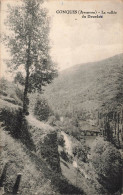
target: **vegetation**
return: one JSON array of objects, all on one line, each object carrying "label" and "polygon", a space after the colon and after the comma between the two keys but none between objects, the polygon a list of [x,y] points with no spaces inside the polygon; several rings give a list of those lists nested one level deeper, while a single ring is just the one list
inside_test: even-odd
[{"label": "vegetation", "polygon": [[123,78],[123,53],[110,58],[97,62],[83,64],[77,65],[61,72],[58,78],[57,77],[51,85],[46,87],[44,94],[48,101],[53,111],[57,112],[60,116],[72,118],[73,116],[75,119],[77,114],[81,120],[85,120],[89,119],[96,120],[99,112],[107,113],[109,109],[110,110],[116,111],[120,108],[123,101],[123,94],[122,96],[123,88],[122,82]]},{"label": "vegetation", "polygon": [[16,105],[22,106],[23,96],[23,90],[20,86],[15,84],[15,83],[8,81],[3,77],[0,79],[0,91],[1,99],[5,100],[6,101],[10,102]]},{"label": "vegetation", "polygon": [[[9,37],[7,34],[4,39],[4,40],[11,53],[11,59],[7,62],[9,67],[14,71],[19,69],[20,66],[24,68],[25,72],[22,77],[21,73],[18,73],[19,76],[18,81],[22,80],[24,85],[23,108],[23,113],[28,115],[28,103],[29,105],[28,93],[36,90],[41,91],[43,86],[47,84],[51,83],[52,79],[56,76],[56,68],[54,63],[53,63],[49,54],[49,42],[48,38],[49,28],[49,20],[47,16],[47,12],[45,9],[41,9],[40,6],[43,1],[41,0],[24,0],[21,5],[19,5],[12,7],[9,5],[8,15],[6,23],[8,27],[9,31]],[[17,80],[17,75],[15,80]]]},{"label": "vegetation", "polygon": [[38,119],[42,121],[43,120],[48,120],[49,116],[53,115],[52,114],[52,111],[49,106],[47,101],[43,98],[38,98],[36,101],[34,108],[34,114]]},{"label": "vegetation", "polygon": [[62,147],[66,146],[65,145],[65,141],[63,135],[59,134],[58,135],[58,139],[57,137],[58,145],[60,145]]},{"label": "vegetation", "polygon": [[118,191],[121,187],[122,174],[121,169],[122,171],[122,164],[120,152],[109,142],[103,140],[105,139],[101,138],[98,138],[94,143],[93,147],[91,149],[91,154],[92,164],[95,170],[99,177],[99,182],[106,188],[107,188],[110,193],[114,193]]},{"label": "vegetation", "polygon": [[47,136],[45,136],[43,141],[40,147],[41,156],[43,157],[53,170],[59,173],[60,173],[61,169],[60,168],[60,162],[58,150],[57,137],[57,133],[55,132],[51,132],[53,133],[47,134]]},{"label": "vegetation", "polygon": [[121,106],[120,110],[116,111],[110,110],[109,109],[107,113],[102,113],[104,112],[99,113],[98,120],[99,126],[101,130],[102,128],[102,134],[105,139],[106,140],[112,143],[116,148],[121,149],[122,147],[122,133],[121,133],[123,129],[123,111]]},{"label": "vegetation", "polygon": [[[59,162],[59,156],[57,148],[58,147],[57,142],[56,135],[56,131],[53,137],[52,131],[52,127],[45,124],[45,126],[40,126],[41,122],[35,119],[35,123],[30,116],[26,117],[26,121],[23,124],[23,131],[19,131],[21,130],[18,118],[19,115],[18,106],[11,103],[7,103],[3,101],[1,105],[1,122],[6,121],[3,125],[5,132],[2,133],[2,137],[4,137],[5,141],[3,149],[1,154],[0,169],[1,173],[3,172],[5,164],[7,169],[4,175],[4,188],[6,193],[11,193],[17,177],[17,173],[22,173],[22,177],[19,189],[19,193],[26,194],[30,193],[30,195],[36,193],[41,195],[42,191],[46,194],[49,192],[53,194],[62,194],[65,192],[69,194],[83,194],[82,190],[81,190],[70,183],[65,177],[61,175],[60,171]],[[33,152],[30,151],[33,150]]]},{"label": "vegetation", "polygon": [[[62,135],[57,138],[53,136],[52,131],[53,130],[51,126],[46,124],[46,128],[39,128],[42,126],[42,122],[33,118],[26,117],[22,124],[20,118],[23,109],[19,105],[19,101],[22,102],[21,97],[19,100],[19,93],[23,95],[22,90],[17,88],[17,84],[10,83],[3,79],[1,87],[2,100],[1,109],[1,119],[2,125],[7,132],[11,135],[12,143],[17,139],[16,143],[20,142],[23,144],[18,147],[24,148],[27,153],[30,157],[23,158],[28,159],[29,163],[29,167],[35,166],[39,167],[35,170],[35,169],[31,172],[24,167],[25,172],[23,180],[20,184],[23,186],[24,190],[20,187],[21,194],[26,192],[25,185],[24,181],[27,181],[26,173],[28,177],[29,175],[34,174],[30,181],[34,183],[33,184],[30,190],[30,194],[34,192],[32,188],[35,187],[40,195],[40,189],[46,190],[48,189],[52,192],[53,190],[51,186],[48,182],[49,174],[51,175],[50,177],[52,185],[54,185],[55,193],[57,188],[60,194],[64,192],[64,191],[69,193],[84,194],[79,188],[85,191],[89,195],[92,193],[95,194],[114,194],[120,189],[121,185],[121,177],[120,173],[121,167],[121,159],[119,151],[110,143],[114,140],[107,139],[112,137],[108,135],[113,126],[115,134],[115,120],[113,121],[112,115],[106,114],[103,116],[107,119],[107,124],[105,120],[105,131],[106,135],[104,137],[106,141],[103,140],[103,138],[98,138],[91,149],[91,159],[88,159],[88,153],[89,149],[85,143],[85,139],[80,139],[80,120],[79,116],[73,117],[72,119],[68,118],[64,118],[60,122],[60,118],[57,114],[57,117],[52,115],[49,117],[48,122],[50,121],[50,118],[55,117],[51,122],[57,125],[56,128],[57,130],[59,126],[59,130],[66,132],[72,141],[72,151],[74,155],[71,159],[66,150],[68,149],[64,150],[65,146],[65,141]],[[3,157],[7,158],[6,157],[8,151],[10,153],[9,158],[14,159],[19,158],[16,163],[11,163],[6,166],[8,166],[6,176],[7,174],[9,177],[8,170],[10,174],[22,171],[23,165],[22,160],[20,164],[20,159],[14,150],[12,153],[7,149],[8,145],[6,143],[6,147],[4,147]],[[74,169],[72,164],[74,160],[74,157],[77,158],[78,164],[78,176],[79,184],[77,188],[75,187],[75,183],[71,184],[72,180],[70,177],[76,177],[76,170]],[[40,181],[37,185],[37,180],[33,171],[41,171],[40,176],[44,173],[44,177],[47,181],[46,185],[40,183]],[[12,179],[7,178],[4,185],[7,192],[10,188],[10,192],[13,185],[17,175],[13,175]],[[41,99],[42,103],[44,100],[44,110],[41,111],[42,105],[41,107],[37,104],[37,111],[39,107],[39,113],[36,114],[40,116],[40,111],[46,113],[49,107],[45,99]],[[118,121],[121,121],[121,114],[118,120],[118,115],[116,112],[116,126],[118,130]],[[13,99],[8,95],[9,85],[11,88],[11,97],[13,93]],[[58,145],[63,146],[63,150],[58,153]],[[18,99],[18,102],[14,103],[14,99]],[[62,172],[61,170],[60,161],[62,162]],[[27,188],[30,184],[30,182],[27,182]],[[19,154],[22,159],[24,155]],[[29,152],[33,149],[33,154]],[[66,179],[67,177],[70,182],[70,184]],[[119,122],[119,129],[121,128]],[[8,138],[6,142],[9,142]],[[2,168],[2,170],[4,166],[4,162]],[[40,98],[38,99],[40,103]],[[39,187],[42,185],[42,188]],[[82,172],[80,171],[85,170]],[[63,174],[64,176],[60,175]]]},{"label": "vegetation", "polygon": [[[78,112],[75,107],[71,113],[72,108],[66,111],[65,116],[56,111],[54,115],[50,104],[46,99],[46,97],[41,97],[36,93],[31,96],[30,101],[32,104],[30,110],[30,114],[33,110],[37,120],[32,114],[21,119],[22,114],[23,88],[20,87],[19,80],[24,81],[21,74],[18,72],[18,76],[15,80],[16,84],[6,81],[3,77],[0,87],[1,98],[0,101],[1,105],[0,106],[2,127],[4,128],[4,135],[6,138],[5,146],[3,147],[2,158],[3,159],[0,163],[3,173],[4,167],[7,167],[4,180],[5,191],[8,192],[12,191],[18,172],[23,172],[22,180],[20,188],[20,193],[25,194],[29,193],[34,195],[35,189],[38,194],[49,191],[53,194],[64,194],[65,191],[68,194],[84,194],[84,192],[89,195],[108,194],[116,195],[121,187],[121,174],[122,164],[120,152],[115,146],[118,146],[117,141],[122,138],[119,135],[122,128],[122,110],[113,111],[109,110],[103,112],[100,109],[100,113],[96,111],[87,111],[83,109]],[[85,140],[81,135],[81,120],[94,119],[96,118],[96,112],[98,113],[98,123],[103,129],[103,134],[104,138],[100,137],[92,144],[90,155],[89,154],[89,147],[86,145]],[[66,145],[66,137],[70,140],[70,145]],[[38,120],[43,120],[48,121],[49,125]],[[68,134],[64,137],[64,132]],[[2,180],[0,177],[0,183]],[[7,166],[6,163],[6,158],[7,160]]]},{"label": "vegetation", "polygon": [[[18,173],[22,173],[22,181],[19,189],[21,194],[39,194],[48,192],[51,194],[85,194],[89,195],[94,194],[110,194],[115,195],[121,187],[121,176],[122,162],[120,153],[117,148],[120,148],[121,130],[123,130],[123,111],[121,111],[121,105],[123,101],[123,87],[122,82],[123,76],[122,67],[123,55],[121,54],[99,62],[76,66],[61,72],[59,78],[55,79],[53,84],[47,87],[44,96],[41,95],[46,86],[51,83],[57,74],[56,65],[50,57],[49,37],[49,19],[47,14],[47,10],[40,7],[44,0],[23,0],[12,7],[8,6],[8,13],[6,24],[8,27],[9,35],[5,35],[4,40],[7,47],[10,50],[11,58],[7,63],[11,71],[15,71],[14,83],[2,78],[0,85],[0,92],[1,96],[0,103],[0,112],[2,127],[2,134],[5,138],[5,142],[1,153],[0,170],[2,174],[0,177],[0,186],[4,185],[6,193],[11,193],[17,177]],[[97,127],[103,128],[102,137],[98,137],[92,145],[90,150],[83,135],[81,129],[85,122],[90,122],[95,122]]]},{"label": "vegetation", "polygon": [[1,175],[4,169],[4,168],[6,164],[6,171],[3,181],[4,179],[4,184],[5,194],[9,194],[13,191],[13,187],[15,183],[18,173],[21,173],[21,177],[22,176],[19,188],[19,193],[23,195],[28,194],[33,195],[36,193],[39,195],[43,192],[45,193],[43,194],[47,194],[47,192],[51,192],[52,194],[59,193],[56,189],[53,188],[51,184],[51,180],[47,178],[43,173],[48,174],[48,170],[44,167],[48,167],[46,165],[42,163],[37,161],[36,156],[35,157],[35,162],[32,155],[29,151],[22,143],[17,141],[7,134],[7,132],[3,132],[1,136],[5,138],[4,143],[4,147],[2,151],[1,150],[0,170]]},{"label": "vegetation", "polygon": [[28,125],[27,121],[23,119],[23,123],[22,120],[22,110],[21,108],[17,109],[19,108],[8,107],[6,106],[1,109],[1,117],[0,121],[2,122],[2,126],[3,126],[5,131],[6,131],[14,138],[21,141],[24,144],[31,150],[35,150],[35,147],[31,137],[30,131],[29,133],[28,129]]},{"label": "vegetation", "polygon": [[77,145],[73,148],[73,152],[74,156],[77,156],[78,160],[79,158],[81,162],[82,161],[86,163],[88,161],[88,157],[87,156],[89,151],[89,147],[84,143],[83,144],[79,144]]}]

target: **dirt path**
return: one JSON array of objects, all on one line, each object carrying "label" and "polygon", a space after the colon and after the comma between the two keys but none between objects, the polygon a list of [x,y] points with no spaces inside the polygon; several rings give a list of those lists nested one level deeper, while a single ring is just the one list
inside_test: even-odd
[{"label": "dirt path", "polygon": [[45,130],[50,129],[51,130],[55,129],[54,128],[47,124],[43,122],[36,119],[35,116],[31,115],[33,114],[28,114],[30,115],[26,116],[27,121],[29,122],[31,126],[34,126],[39,128],[43,128]]},{"label": "dirt path", "polygon": [[66,133],[62,131],[61,134],[63,135],[65,142],[65,146],[66,150],[68,153],[68,154],[72,156],[73,155],[72,152],[72,142],[69,137]]}]

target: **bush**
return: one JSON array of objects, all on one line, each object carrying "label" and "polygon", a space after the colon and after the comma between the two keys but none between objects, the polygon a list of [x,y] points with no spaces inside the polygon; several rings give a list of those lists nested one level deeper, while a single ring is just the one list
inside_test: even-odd
[{"label": "bush", "polygon": [[73,149],[73,153],[75,157],[76,155],[78,159],[79,158],[81,161],[86,162],[87,162],[87,158],[88,160],[87,156],[89,151],[89,147],[84,143],[82,144],[80,144],[76,145]]},{"label": "bush", "polygon": [[63,148],[65,145],[65,143],[64,136],[60,134],[58,136],[58,145],[62,146]]},{"label": "bush", "polygon": [[41,155],[43,158],[44,159],[45,159],[48,165],[50,165],[51,168],[56,172],[61,172],[60,163],[59,155],[58,151],[57,138],[57,134],[54,130],[54,132],[52,132],[46,135],[44,138],[43,142],[41,142],[40,149]]},{"label": "bush", "polygon": [[42,121],[43,120],[48,120],[48,117],[51,116],[52,112],[49,106],[47,101],[45,100],[47,99],[42,98],[38,98],[35,104],[34,109],[34,113],[37,117],[38,119]]},{"label": "bush", "polygon": [[105,142],[103,138],[98,138],[94,143],[94,144],[91,150],[91,156],[92,164],[96,172],[99,176],[99,181],[105,188],[109,190],[110,193],[114,193],[118,191],[120,189],[121,185],[121,176],[122,165],[120,152],[110,143],[106,141]]},{"label": "bush", "polygon": [[23,98],[23,93],[22,86],[20,89],[20,86],[16,85],[12,82],[5,80],[7,79],[1,78],[0,81],[0,94],[9,98],[5,98],[4,96],[4,100],[17,105],[17,104],[21,106],[22,106]]},{"label": "bush", "polygon": [[0,87],[1,91],[6,91],[7,87],[7,82],[5,78],[3,76],[0,80]]},{"label": "bush", "polygon": [[34,150],[35,148],[34,143],[33,143],[31,135],[28,129],[29,129],[28,124],[26,120],[23,116],[22,114],[22,110],[21,108],[15,109],[14,107],[8,108],[9,107],[5,107],[0,110],[1,119],[0,117],[0,122],[2,122],[2,126],[3,126],[5,131],[9,131],[8,132],[13,138],[21,140],[21,142],[27,146],[30,150]]},{"label": "bush", "polygon": [[56,126],[56,117],[54,116],[50,116],[48,120],[48,124],[54,126]]},{"label": "bush", "polygon": [[69,162],[69,158],[67,153],[63,150],[63,151],[60,152],[60,154],[61,158],[67,162]]}]

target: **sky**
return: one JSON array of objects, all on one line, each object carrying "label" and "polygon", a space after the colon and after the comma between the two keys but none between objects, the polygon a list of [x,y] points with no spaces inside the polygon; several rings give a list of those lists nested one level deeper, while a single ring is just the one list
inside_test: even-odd
[{"label": "sky", "polygon": [[[82,63],[93,61],[97,61],[123,52],[123,25],[122,21],[123,17],[123,2],[118,0],[113,0],[109,1],[52,1],[48,1],[47,6],[49,9],[49,13],[52,18],[51,29],[50,35],[52,42],[52,55],[59,65],[61,69],[64,69],[71,66]],[[118,13],[114,15],[104,15],[103,19],[96,18],[96,19],[85,18],[87,19],[82,18],[82,15],[74,14],[56,14],[56,10],[74,10],[93,11],[97,10],[98,11],[115,11]]]},{"label": "sky", "polygon": [[[123,15],[123,0],[100,0],[96,1],[92,0],[88,1],[80,0],[81,1],[75,0],[74,1],[68,0],[69,1],[63,0],[64,1],[58,0],[46,0],[43,6],[49,10],[48,14],[51,18],[50,29],[50,36],[49,34],[51,50],[50,52],[53,59],[58,65],[59,69],[62,70],[77,64],[101,60],[115,55],[123,52],[123,25],[122,21]],[[85,12],[90,12],[95,11],[100,12],[98,15],[102,12],[114,11],[118,14],[104,14],[102,18],[82,18],[82,14],[57,14],[56,11],[59,12],[59,10],[77,10],[78,13],[80,9]],[[6,9],[8,2],[8,0],[2,0],[2,4],[1,13],[2,14],[1,23],[2,30],[5,31],[5,27],[3,22],[7,14]],[[4,47],[1,45],[1,55],[3,59],[8,55]],[[2,59],[1,73],[2,75],[6,74],[5,71],[7,69],[5,64]],[[10,4],[15,4],[15,1],[10,0]]]}]

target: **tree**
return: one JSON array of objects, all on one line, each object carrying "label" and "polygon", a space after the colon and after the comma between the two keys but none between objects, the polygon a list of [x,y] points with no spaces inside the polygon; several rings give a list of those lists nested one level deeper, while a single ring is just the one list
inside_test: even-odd
[{"label": "tree", "polygon": [[25,83],[23,76],[21,72],[17,72],[17,73],[14,79],[14,82],[17,83],[21,84],[23,86]]},{"label": "tree", "polygon": [[44,98],[38,98],[35,104],[34,110],[34,114],[38,119],[42,121],[43,120],[47,120],[48,118],[52,113],[52,111],[48,104],[47,100]]},{"label": "tree", "polygon": [[73,152],[74,156],[77,156],[77,158],[84,162],[87,162],[88,158],[87,156],[89,152],[89,148],[86,144],[86,142],[85,144],[83,140],[82,143],[77,145],[73,148]]},{"label": "tree", "polygon": [[116,192],[121,188],[122,172],[121,173],[122,168],[122,164],[121,155],[119,151],[109,142],[104,140],[103,138],[99,137],[94,142],[91,149],[91,156],[92,164],[96,172],[99,176],[99,181],[104,187],[108,189],[111,194]]},{"label": "tree", "polygon": [[40,7],[44,0],[22,0],[21,4],[13,7],[9,5],[9,13],[7,19],[6,24],[9,28],[9,36],[6,35],[4,39],[7,47],[10,51],[11,55],[11,60],[9,60],[8,65],[12,70],[19,70],[17,69],[25,70],[24,72],[22,71],[24,78],[24,88],[23,109],[23,114],[28,113],[28,93],[36,90],[41,91],[43,86],[47,85],[47,84],[51,83],[52,79],[57,75],[56,65],[53,63],[49,54],[50,47],[49,46],[49,41],[48,37],[49,33],[49,19],[47,16],[47,10]]}]

